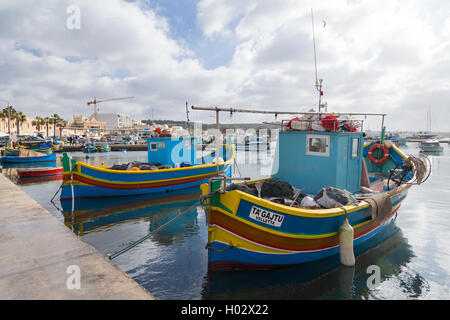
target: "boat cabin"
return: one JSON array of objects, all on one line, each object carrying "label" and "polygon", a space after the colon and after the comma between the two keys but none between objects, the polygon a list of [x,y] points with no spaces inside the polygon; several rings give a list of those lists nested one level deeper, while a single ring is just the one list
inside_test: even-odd
[{"label": "boat cabin", "polygon": [[197,137],[160,137],[156,138],[151,138],[147,140],[148,146],[148,163],[154,163],[167,164],[174,167],[183,163],[188,163],[192,165],[196,164],[197,158],[197,146],[199,138]]},{"label": "boat cabin", "polygon": [[325,187],[333,187],[347,190],[353,193],[360,191],[363,154],[363,146],[364,140],[362,132],[338,132],[302,131],[283,131],[279,133],[272,170],[272,177],[288,182],[298,189],[303,189],[303,193],[315,194]]}]

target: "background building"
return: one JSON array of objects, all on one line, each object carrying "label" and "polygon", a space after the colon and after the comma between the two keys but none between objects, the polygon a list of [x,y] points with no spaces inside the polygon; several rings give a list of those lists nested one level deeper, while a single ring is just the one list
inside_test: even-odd
[{"label": "background building", "polygon": [[97,120],[100,122],[105,122],[106,124],[106,129],[109,130],[131,128],[133,127],[133,121],[131,117],[127,115],[123,114],[113,113],[103,113],[97,115]]}]

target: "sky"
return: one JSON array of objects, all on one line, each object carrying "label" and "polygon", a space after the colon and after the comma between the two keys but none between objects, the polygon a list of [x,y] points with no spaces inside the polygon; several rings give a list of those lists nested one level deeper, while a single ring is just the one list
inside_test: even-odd
[{"label": "sky", "polygon": [[[318,95],[314,86],[315,76],[311,10],[313,10],[318,76],[324,84],[322,101],[327,101],[328,111],[349,112],[388,113],[385,123],[389,130],[421,131],[427,129],[427,110],[431,109],[433,131],[450,132],[450,0],[391,0],[387,1],[341,0],[306,1],[300,0],[72,0],[1,0],[0,5],[0,105],[7,100],[17,109],[30,116],[46,116],[57,113],[68,121],[75,114],[92,114],[92,106],[86,106],[89,100],[134,96],[135,98],[98,104],[101,113],[126,113],[137,119],[161,119],[186,120],[185,104],[211,107],[216,106],[287,111],[305,111],[318,106]],[[269,115],[241,114],[221,114],[221,123],[234,123],[282,120]],[[190,110],[190,121],[215,122],[214,113]],[[376,130],[381,126],[380,120],[368,118],[365,128]]]}]

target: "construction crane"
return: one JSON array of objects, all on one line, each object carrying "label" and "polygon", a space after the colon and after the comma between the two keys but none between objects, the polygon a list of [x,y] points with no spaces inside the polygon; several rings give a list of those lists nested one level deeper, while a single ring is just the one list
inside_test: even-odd
[{"label": "construction crane", "polygon": [[94,105],[94,110],[93,117],[97,120],[98,109],[97,104],[101,102],[113,101],[118,100],[123,100],[127,99],[136,98],[133,96],[129,96],[131,97],[112,98],[100,100],[96,100],[96,96],[92,101],[87,102],[87,104],[88,106],[92,104]]}]

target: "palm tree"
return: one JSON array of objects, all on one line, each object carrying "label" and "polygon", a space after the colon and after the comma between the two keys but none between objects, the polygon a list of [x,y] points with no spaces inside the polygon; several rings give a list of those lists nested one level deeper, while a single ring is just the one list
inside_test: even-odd
[{"label": "palm tree", "polygon": [[41,128],[45,123],[44,119],[41,117],[38,116],[35,118],[36,119],[32,121],[32,125],[35,126],[37,131],[40,132]]},{"label": "palm tree", "polygon": [[16,112],[15,117],[15,119],[17,127],[17,135],[20,135],[20,128],[22,123],[26,122],[27,118],[26,115],[21,112]]},{"label": "palm tree", "polygon": [[53,129],[54,133],[53,137],[57,136],[56,135],[56,127],[59,120],[62,120],[58,114],[52,114],[50,118],[52,119],[53,123]]},{"label": "palm tree", "polygon": [[[8,119],[8,134],[11,135],[11,130],[10,126],[12,120],[13,121],[15,118],[16,111],[13,106],[9,106],[5,108],[4,107],[3,111]],[[9,113],[9,118],[8,116]]]},{"label": "palm tree", "polygon": [[60,137],[62,136],[62,132],[63,128],[67,126],[68,122],[67,121],[63,119],[59,119],[57,124],[59,127],[60,131],[59,135]]},{"label": "palm tree", "polygon": [[48,139],[49,133],[49,125],[52,121],[53,120],[49,117],[45,117],[44,119],[44,123],[46,127],[46,136]]},{"label": "palm tree", "polygon": [[3,123],[6,122],[7,116],[7,114],[2,110],[0,110],[0,119]]}]

